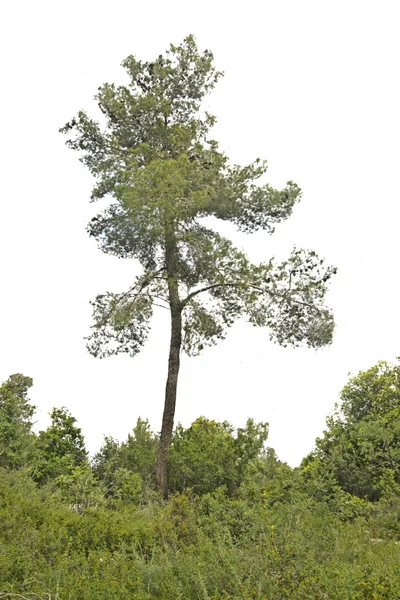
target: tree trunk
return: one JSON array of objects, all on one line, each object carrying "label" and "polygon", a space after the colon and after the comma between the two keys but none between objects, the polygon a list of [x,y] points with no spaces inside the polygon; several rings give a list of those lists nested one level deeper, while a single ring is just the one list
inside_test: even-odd
[{"label": "tree trunk", "polygon": [[171,332],[167,380],[166,385],[164,410],[160,438],[157,452],[156,467],[156,482],[157,488],[162,492],[164,500],[168,498],[168,451],[171,444],[174,421],[176,401],[178,377],[180,364],[180,355],[182,340],[182,307],[179,296],[179,292],[175,266],[176,254],[176,249],[174,241],[166,245],[166,267],[168,282],[169,299],[171,319]]}]

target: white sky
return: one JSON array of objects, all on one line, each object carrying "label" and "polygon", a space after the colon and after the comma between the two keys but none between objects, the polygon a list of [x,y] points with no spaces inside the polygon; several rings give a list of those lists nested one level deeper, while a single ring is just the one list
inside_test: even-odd
[{"label": "white sky", "polygon": [[169,322],[156,318],[149,343],[136,358],[116,357],[100,361],[87,354],[83,337],[88,334],[91,320],[90,300],[103,291],[124,291],[138,269],[135,263],[105,256],[85,232],[86,223],[99,209],[88,202],[93,181],[74,153],[66,148],[58,129],[82,108],[97,116],[93,95],[104,81],[124,82],[124,72],[119,63],[129,54],[149,60],[193,32],[201,49],[213,50],[218,68],[226,72],[208,103],[218,120],[215,137],[234,162],[247,163],[259,156],[269,160],[269,183],[278,187],[291,178],[303,188],[303,199],[291,219],[277,228],[275,235],[234,236],[255,261],[288,254],[293,246],[312,248],[340,269],[328,294],[338,322],[333,346],[320,351],[284,349],[269,343],[268,331],[237,323],[225,341],[196,358],[183,357],[176,416],[186,427],[200,414],[242,426],[248,416],[271,423],[269,443],[282,459],[295,466],[312,447],[349,374],[370,367],[380,359],[392,361],[400,354],[399,289],[400,212],[398,179],[400,124],[398,1],[253,1],[238,3],[217,0],[194,3],[172,0],[168,2],[100,1],[63,2],[3,0],[0,11],[1,89],[0,316],[0,382],[16,371],[35,378],[31,398],[38,407],[38,427],[46,427],[50,408],[65,405],[78,420],[92,452],[99,448],[104,433],[124,440],[139,416],[148,417],[154,430],[160,429],[167,361]]}]

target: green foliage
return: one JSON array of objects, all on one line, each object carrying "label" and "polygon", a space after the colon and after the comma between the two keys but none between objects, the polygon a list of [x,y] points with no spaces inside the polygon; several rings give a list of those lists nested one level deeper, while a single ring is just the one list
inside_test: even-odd
[{"label": "green foliage", "polygon": [[136,502],[140,499],[144,501],[151,497],[155,481],[154,470],[158,438],[150,429],[149,421],[139,418],[136,425],[126,441],[121,444],[110,437],[105,437],[103,445],[95,456],[93,462],[93,470],[97,478],[101,480],[105,486],[109,498],[126,502]]},{"label": "green foliage", "polygon": [[400,492],[400,364],[392,366],[385,362],[380,363],[350,379],[341,394],[342,404],[327,421],[328,428],[322,439],[317,440],[315,453],[302,463],[306,473],[310,473],[311,468],[325,480],[329,477],[348,493],[371,500],[376,500],[391,493]]},{"label": "green foliage", "polygon": [[166,600],[294,600],[390,600],[400,597],[400,484],[398,480],[398,421],[400,366],[381,363],[351,379],[342,392],[342,407],[328,421],[328,430],[299,470],[280,462],[272,448],[265,448],[269,426],[249,420],[244,427],[236,430],[226,422],[219,423],[200,416],[187,430],[180,425],[175,429],[170,461],[172,494],[168,502],[149,492],[154,481],[154,457],[158,439],[146,421],[140,419],[126,441],[121,444],[108,437],[90,467],[81,431],[66,409],[53,409],[51,426],[36,437],[30,432],[34,408],[26,400],[31,379],[14,375],[0,387],[0,420],[3,449],[7,445],[0,471],[0,597],[40,600]]},{"label": "green foliage", "polygon": [[[399,596],[400,527],[398,490],[391,480],[387,480],[387,491],[378,502],[371,503],[343,491],[333,480],[329,485],[314,475],[315,461],[310,460],[303,469],[292,469],[278,460],[272,449],[264,449],[268,426],[248,420],[246,426],[235,431],[228,423],[219,423],[200,417],[186,430],[178,426],[174,436],[172,468],[177,469],[172,481],[179,483],[178,472],[181,468],[192,478],[198,477],[196,489],[174,493],[166,503],[154,497],[143,504],[142,482],[156,442],[147,422],[140,419],[131,436],[122,445],[107,437],[94,463],[94,473],[85,462],[39,486],[31,479],[32,469],[0,470],[0,592],[30,599],[67,600],[71,598],[101,600],[144,599],[273,600],[379,599],[388,600]],[[113,494],[103,485],[108,476],[113,477]],[[74,443],[64,446],[71,454]]]},{"label": "green foliage", "polygon": [[171,491],[182,491],[190,487],[197,493],[202,493],[213,490],[222,485],[236,482],[236,464],[235,441],[233,437],[233,429],[227,422],[219,423],[200,417],[186,430],[179,424],[175,431],[169,457],[169,483]]},{"label": "green foliage", "polygon": [[97,508],[106,505],[105,494],[105,487],[96,478],[93,473],[88,464],[84,464],[75,468],[67,474],[62,474],[55,477],[54,482],[57,489],[60,490],[62,498],[71,508],[79,513],[91,507]]},{"label": "green foliage", "polygon": [[196,493],[200,494],[212,491],[221,486],[225,486],[231,494],[239,486],[250,463],[256,459],[262,452],[268,433],[268,425],[263,423],[256,424],[249,418],[245,428],[239,428],[234,436],[234,428],[227,422],[220,423],[200,417],[186,430],[180,424],[176,427],[170,452],[169,483],[171,492],[182,491],[189,487]]},{"label": "green foliage", "polygon": [[121,444],[121,462],[122,466],[139,474],[145,483],[154,483],[154,469],[158,438],[151,430],[148,420],[143,420],[139,418],[136,425],[133,430],[132,434],[128,434],[128,440]]},{"label": "green foliage", "polygon": [[14,374],[9,377],[7,381],[0,386],[0,467],[13,468],[20,468],[27,465],[32,456],[34,445],[34,436],[31,431],[32,425],[32,419],[35,409],[29,402],[27,395],[29,389],[33,383],[32,379],[19,374]]},{"label": "green foliage", "polygon": [[152,62],[143,62],[130,55],[122,64],[129,77],[129,85],[103,84],[96,97],[98,106],[105,119],[105,128],[81,111],[61,131],[68,135],[67,146],[80,152],[82,162],[96,179],[91,200],[109,197],[112,203],[89,223],[89,233],[96,238],[102,251],[121,257],[138,259],[144,271],[126,292],[100,294],[93,303],[94,326],[87,347],[92,354],[101,357],[122,352],[135,356],[147,339],[154,306],[172,307],[171,282],[178,286],[179,310],[182,316],[183,348],[190,355],[197,354],[206,346],[224,338],[227,330],[238,317],[247,317],[252,324],[269,327],[272,339],[283,345],[307,345],[315,348],[330,343],[334,326],[332,313],[323,305],[327,284],[336,269],[327,266],[311,251],[295,250],[285,262],[276,265],[273,260],[257,265],[251,264],[245,255],[228,240],[210,228],[205,217],[232,221],[241,231],[252,232],[262,229],[272,233],[276,224],[288,218],[301,195],[299,187],[290,180],[281,192],[262,182],[268,165],[259,159],[246,166],[231,165],[209,133],[216,119],[201,109],[203,98],[211,91],[222,74],[214,69],[212,52],[199,53],[193,36],[188,36],[180,46],[172,46]]},{"label": "green foliage", "polygon": [[[200,417],[186,430],[179,424],[174,433],[173,442],[170,452],[170,465],[169,488],[172,493],[182,492],[189,488],[197,495],[212,491],[221,486],[226,486],[227,492],[233,495],[245,479],[249,467],[264,454],[264,446],[268,433],[268,425],[264,423],[255,424],[252,418],[248,420],[245,427],[236,430],[227,422],[220,423]],[[93,460],[93,473],[104,484],[109,500],[125,502],[147,502],[154,499],[153,489],[155,484],[154,467],[158,438],[151,430],[148,421],[139,418],[135,427],[125,442],[120,443],[110,437],[106,437],[101,448]]]},{"label": "green foliage", "polygon": [[398,536],[382,519],[384,507],[374,503],[374,514],[348,522],[341,521],[327,503],[314,500],[299,484],[301,477],[277,461],[270,452],[266,460],[263,483],[256,495],[254,484],[252,497],[228,497],[223,488],[198,496],[177,493],[166,503],[151,503],[144,507],[127,504],[109,509],[100,505],[87,506],[79,512],[58,492],[50,493],[49,487],[38,488],[24,471],[12,472],[0,471],[0,516],[3,524],[0,530],[0,592],[50,600],[87,599],[103,600],[116,599],[156,600],[173,599],[255,600],[276,599],[295,600],[391,599],[399,596],[399,575],[400,547],[397,542]]},{"label": "green foliage", "polygon": [[120,449],[120,443],[110,436],[105,436],[104,439],[103,444],[100,449],[95,455],[92,464],[93,470],[96,476],[107,484],[110,481],[106,478],[113,473],[121,466]]},{"label": "green foliage", "polygon": [[244,428],[238,428],[236,433],[235,442],[235,446],[237,457],[237,464],[239,477],[243,477],[249,466],[251,464],[258,458],[264,455],[265,443],[268,437],[269,425],[263,422],[259,423],[255,423],[253,419],[248,419]]},{"label": "green foliage", "polygon": [[37,444],[38,452],[38,460],[36,476],[36,480],[43,483],[61,476],[70,476],[76,467],[86,465],[88,454],[85,447],[84,438],[82,434],[81,429],[76,426],[76,419],[64,408],[55,408],[50,412],[51,422],[49,427],[44,431],[39,432]]}]

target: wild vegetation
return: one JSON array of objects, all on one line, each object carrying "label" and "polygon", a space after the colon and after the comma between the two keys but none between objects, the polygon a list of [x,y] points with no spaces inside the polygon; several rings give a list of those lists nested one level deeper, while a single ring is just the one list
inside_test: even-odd
[{"label": "wild vegetation", "polygon": [[99,451],[91,458],[76,420],[64,406],[52,409],[48,429],[34,432],[35,407],[28,401],[32,378],[14,373],[0,387],[0,597],[27,600],[250,600],[394,599],[400,596],[400,366],[382,362],[350,379],[314,450],[295,469],[282,462],[268,445],[268,424],[251,421],[236,429],[227,421],[219,423],[201,416],[188,428],[173,423],[181,353],[196,354],[223,337],[236,319],[245,318],[254,325],[268,327],[272,339],[282,345],[320,347],[332,342],[334,318],[324,301],[328,283],[336,271],[313,252],[295,249],[286,261],[277,265],[271,257],[257,266],[218,232],[218,220],[227,220],[248,233],[261,229],[272,234],[275,225],[289,217],[302,192],[291,180],[281,192],[263,182],[267,163],[258,159],[246,166],[231,165],[209,133],[216,119],[202,110],[202,101],[222,74],[214,69],[211,52],[199,53],[192,35],[152,62],[141,62],[130,56],[123,63],[129,78],[128,86],[102,85],[96,98],[104,121],[94,121],[82,110],[62,130],[96,180],[91,200],[109,197],[108,207],[88,224],[103,251],[120,257],[137,259],[143,269],[126,292],[99,294],[93,303],[93,325],[87,348],[93,355],[103,357],[122,352],[135,356],[146,340],[153,310],[166,307],[171,316],[171,335],[164,411],[160,435],[153,432],[147,420],[139,419],[124,442],[106,436]]},{"label": "wild vegetation", "polygon": [[187,430],[179,424],[174,431],[170,454],[169,500],[165,502],[156,487],[155,460],[158,440],[147,422],[141,418],[123,443],[108,437],[90,461],[80,428],[65,408],[52,410],[50,427],[37,433],[32,430],[34,410],[27,396],[32,379],[14,374],[0,388],[0,514],[0,597],[56,600],[73,599],[198,599],[251,600],[300,599],[392,599],[400,597],[400,439],[398,435],[400,402],[400,365],[381,363],[351,379],[343,389],[341,403],[327,420],[327,429],[298,469],[282,463],[267,445],[268,424],[249,421],[240,429],[200,417]]}]

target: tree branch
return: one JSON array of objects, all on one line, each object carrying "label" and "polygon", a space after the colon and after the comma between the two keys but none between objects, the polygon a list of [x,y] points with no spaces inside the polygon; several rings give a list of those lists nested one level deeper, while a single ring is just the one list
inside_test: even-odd
[{"label": "tree branch", "polygon": [[231,283],[219,283],[211,284],[205,287],[195,291],[189,294],[188,295],[181,303],[182,308],[194,297],[199,294],[210,290],[219,287],[231,287],[235,286],[242,285],[242,282],[233,282]]},{"label": "tree branch", "polygon": [[[231,282],[229,283],[219,283],[211,284],[200,289],[196,290],[188,295],[181,303],[182,308],[184,308],[192,298],[204,292],[220,287],[236,287],[244,284],[241,282]],[[247,284],[248,287],[260,292],[260,294],[268,294],[275,297],[279,298],[283,301],[289,301],[287,297],[288,288],[283,294],[278,294],[268,290],[263,289],[255,284]],[[291,297],[290,301],[297,304],[311,308],[315,309],[317,313],[321,312],[312,304],[307,303]]]},{"label": "tree branch", "polygon": [[[107,314],[102,321],[102,325],[106,324],[113,311],[116,309],[117,305],[121,303],[124,299],[128,297],[130,293],[134,290],[138,283],[136,283],[124,293],[119,297],[114,306]],[[144,288],[150,284],[152,280],[156,278],[156,277],[160,272],[164,271],[164,267],[163,267],[153,273],[150,277],[146,277],[142,282],[138,290],[134,296],[136,298],[142,292]]]}]

